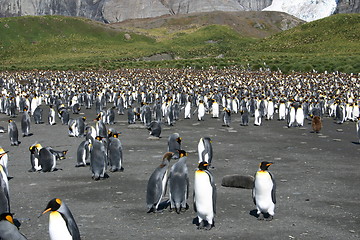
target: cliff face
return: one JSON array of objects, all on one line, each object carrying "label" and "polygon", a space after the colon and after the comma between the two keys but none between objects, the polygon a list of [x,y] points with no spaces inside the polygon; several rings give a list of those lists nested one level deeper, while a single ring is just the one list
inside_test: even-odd
[{"label": "cliff face", "polygon": [[336,13],[360,13],[360,1],[358,0],[338,0],[338,4],[336,9],[335,12]]},{"label": "cliff face", "polygon": [[[0,17],[5,17],[29,15],[54,15],[79,16],[105,22],[117,22],[134,18],[144,18],[155,17],[168,14],[181,14],[201,12],[220,11],[260,11],[272,4],[274,0],[0,0]],[[360,12],[359,0],[338,0],[338,5],[336,11],[340,13],[351,12]]]}]

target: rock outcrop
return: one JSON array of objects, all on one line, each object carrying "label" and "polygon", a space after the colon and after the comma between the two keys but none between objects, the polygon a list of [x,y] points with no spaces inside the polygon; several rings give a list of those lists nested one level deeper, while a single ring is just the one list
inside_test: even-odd
[{"label": "rock outcrop", "polygon": [[[54,15],[77,16],[89,18],[107,23],[123,21],[128,19],[141,18],[148,18],[166,15],[183,14],[200,12],[223,11],[259,11],[271,5],[274,0],[2,0],[0,3],[0,17],[6,17],[30,15]],[[350,12],[360,12],[359,0],[338,0],[338,4],[335,12],[341,13]]]}]

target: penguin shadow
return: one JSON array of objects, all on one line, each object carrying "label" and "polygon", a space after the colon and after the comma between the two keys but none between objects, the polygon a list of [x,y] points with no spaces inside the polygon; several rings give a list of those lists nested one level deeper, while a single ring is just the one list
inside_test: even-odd
[{"label": "penguin shadow", "polygon": [[360,145],[360,140],[359,142],[353,141],[351,142],[356,145]]},{"label": "penguin shadow", "polygon": [[33,136],[33,133],[30,133],[26,135],[23,135],[23,137],[28,137]]},{"label": "penguin shadow", "polygon": [[259,214],[257,214],[257,209],[254,209],[250,211],[249,214],[250,215],[258,219],[259,220],[265,220],[270,219],[270,215],[268,213],[264,213],[263,216],[263,218],[261,219],[259,218]]}]

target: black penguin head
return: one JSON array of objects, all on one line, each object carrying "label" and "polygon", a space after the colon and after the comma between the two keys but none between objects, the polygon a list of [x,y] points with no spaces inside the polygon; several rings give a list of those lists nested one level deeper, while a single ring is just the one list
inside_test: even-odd
[{"label": "black penguin head", "polygon": [[13,122],[13,120],[11,119],[9,119],[8,122],[9,123]]},{"label": "black penguin head", "polygon": [[100,141],[104,138],[100,136],[96,136],[95,139],[99,141]]},{"label": "black penguin head", "polygon": [[260,163],[260,168],[262,171],[266,171],[267,170],[269,166],[273,164],[272,162],[271,162],[264,161]]},{"label": "black penguin head", "polygon": [[181,144],[182,139],[183,138],[179,137],[175,139],[177,140],[176,141],[180,144]]},{"label": "black penguin head", "polygon": [[198,169],[201,170],[208,170],[208,168],[209,164],[206,162],[200,162],[198,166]]},{"label": "black penguin head", "polygon": [[13,224],[14,224],[13,215],[13,214],[5,212],[5,213],[0,214],[0,221],[7,221]]},{"label": "black penguin head", "polygon": [[179,158],[187,156],[189,154],[184,150],[177,150],[179,153]]},{"label": "black penguin head", "polygon": [[61,199],[57,198],[53,198],[55,199],[50,200],[47,205],[42,214],[44,214],[50,211],[54,211],[58,210],[61,206],[62,202]]}]

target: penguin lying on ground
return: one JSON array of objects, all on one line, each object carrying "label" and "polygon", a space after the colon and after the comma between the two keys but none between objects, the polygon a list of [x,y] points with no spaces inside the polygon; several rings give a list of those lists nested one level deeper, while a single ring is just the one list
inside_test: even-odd
[{"label": "penguin lying on ground", "polygon": [[161,124],[158,122],[154,121],[152,122],[151,122],[149,126],[147,128],[150,132],[149,134],[152,136],[159,138],[160,138],[161,132],[162,131]]},{"label": "penguin lying on ground", "polygon": [[50,211],[49,222],[49,231],[50,239],[59,239],[66,240],[64,239],[75,240],[80,240],[80,233],[78,227],[72,214],[70,210],[67,206],[62,200],[58,198],[53,198],[55,199],[50,200],[42,214],[40,216]]},{"label": "penguin lying on ground", "polygon": [[274,211],[276,202],[276,185],[272,174],[267,170],[269,166],[273,164],[272,162],[263,161],[260,165],[259,170],[255,173],[254,187],[252,191],[252,195],[254,203],[257,208],[258,220],[264,220],[264,213],[269,215],[266,220],[272,220],[274,215]]}]

